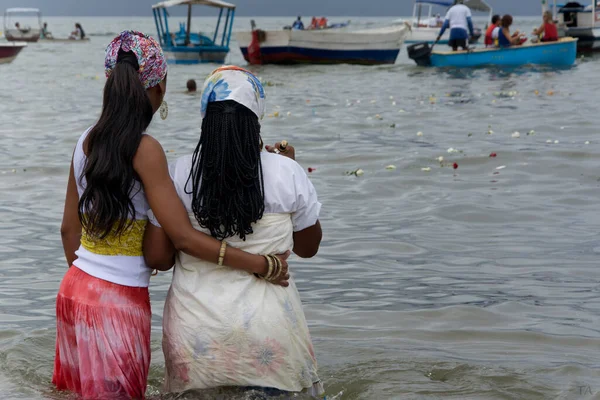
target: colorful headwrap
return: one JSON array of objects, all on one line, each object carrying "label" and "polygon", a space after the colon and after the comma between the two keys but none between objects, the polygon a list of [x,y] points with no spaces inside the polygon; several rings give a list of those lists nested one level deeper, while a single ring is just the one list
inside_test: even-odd
[{"label": "colorful headwrap", "polygon": [[265,94],[264,89],[259,79],[250,72],[239,67],[233,66],[224,66],[213,71],[204,83],[201,104],[201,113],[203,119],[206,114],[208,103],[221,101],[232,100],[246,107],[256,114],[259,120],[263,118],[265,111]]},{"label": "colorful headwrap", "polygon": [[108,78],[117,64],[118,53],[121,49],[126,52],[132,51],[138,59],[140,80],[146,89],[156,86],[164,79],[167,73],[167,63],[160,45],[152,38],[140,32],[134,31],[123,31],[120,35],[115,38],[108,46],[106,50],[105,65],[105,69],[106,77]]}]

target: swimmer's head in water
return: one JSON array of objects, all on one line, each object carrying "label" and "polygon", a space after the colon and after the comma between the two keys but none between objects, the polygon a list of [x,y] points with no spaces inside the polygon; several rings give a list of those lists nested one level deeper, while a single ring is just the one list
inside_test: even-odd
[{"label": "swimmer's head in water", "polygon": [[187,81],[187,88],[188,92],[196,92],[197,88],[197,85],[195,80],[191,79]]}]

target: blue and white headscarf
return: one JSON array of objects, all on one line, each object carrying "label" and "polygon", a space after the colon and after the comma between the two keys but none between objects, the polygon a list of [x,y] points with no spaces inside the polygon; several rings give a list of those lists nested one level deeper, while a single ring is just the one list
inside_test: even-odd
[{"label": "blue and white headscarf", "polygon": [[213,71],[204,83],[202,94],[201,107],[202,118],[205,118],[208,103],[221,101],[232,100],[246,107],[256,114],[259,120],[262,119],[265,113],[265,94],[264,89],[259,79],[250,72],[239,67],[233,66],[224,66]]}]

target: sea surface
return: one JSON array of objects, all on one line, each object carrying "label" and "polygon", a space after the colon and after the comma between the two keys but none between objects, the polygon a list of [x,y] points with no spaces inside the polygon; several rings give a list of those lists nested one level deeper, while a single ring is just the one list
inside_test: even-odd
[{"label": "sea surface", "polygon": [[[529,67],[512,69],[436,70],[416,67],[403,50],[395,66],[343,66],[249,67],[265,82],[269,114],[263,121],[263,137],[268,144],[284,138],[297,148],[297,161],[314,172],[309,174],[321,197],[324,238],[319,255],[309,260],[292,259],[291,267],[302,297],[329,399],[600,399],[600,212],[600,139],[597,124],[600,58],[586,56],[568,69]],[[155,34],[152,18],[46,18],[55,37],[67,37],[74,22],[81,22],[92,42],[85,44],[30,44],[12,64],[0,65],[0,399],[66,399],[51,386],[55,335],[55,296],[66,267],[59,232],[70,160],[76,140],[98,117],[102,102],[104,48],[119,31],[131,28]],[[162,142],[170,160],[193,151],[200,134],[200,96],[185,94],[185,81],[195,78],[199,85],[215,65],[171,66],[168,77],[169,119],[155,118],[149,132]],[[152,361],[148,397],[155,399],[176,397],[161,393],[165,363],[161,351],[161,315],[171,273],[164,273],[150,281],[153,312]],[[255,18],[259,26],[266,29],[290,24],[294,19]],[[379,26],[395,18],[353,19],[353,26]],[[246,66],[234,39],[227,63]],[[539,20],[516,18],[517,27],[529,33]],[[179,398],[218,398],[219,392],[189,393]],[[208,32],[215,20],[198,18],[193,23]],[[237,18],[234,31],[248,29],[249,18]],[[225,398],[252,398],[245,394],[228,393]]]}]

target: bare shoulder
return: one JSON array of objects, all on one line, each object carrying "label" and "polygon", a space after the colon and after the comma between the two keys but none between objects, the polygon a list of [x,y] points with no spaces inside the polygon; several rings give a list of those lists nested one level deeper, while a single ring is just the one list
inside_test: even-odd
[{"label": "bare shoulder", "polygon": [[147,166],[149,163],[153,163],[164,162],[166,165],[166,157],[163,149],[160,143],[156,139],[149,135],[143,135],[135,155],[134,158],[134,168],[143,165]]}]

